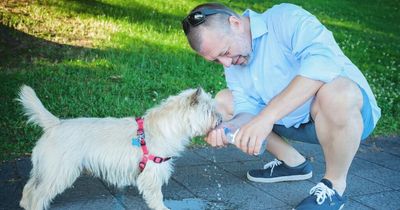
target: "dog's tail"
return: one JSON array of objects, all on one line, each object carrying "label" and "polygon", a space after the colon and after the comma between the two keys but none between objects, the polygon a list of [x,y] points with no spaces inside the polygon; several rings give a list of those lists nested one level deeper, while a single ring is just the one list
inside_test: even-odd
[{"label": "dog's tail", "polygon": [[28,122],[38,125],[45,129],[52,127],[60,123],[60,119],[55,116],[46,109],[41,102],[32,88],[28,86],[24,85],[23,85],[19,94],[19,98],[17,100],[23,105],[26,117],[27,116],[29,117]]}]

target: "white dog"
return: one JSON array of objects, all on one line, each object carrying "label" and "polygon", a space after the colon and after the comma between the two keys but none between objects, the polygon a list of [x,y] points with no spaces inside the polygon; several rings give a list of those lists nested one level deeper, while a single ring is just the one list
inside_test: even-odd
[{"label": "white dog", "polygon": [[[144,130],[141,129],[142,125],[134,118],[95,118],[59,119],[45,109],[32,88],[23,85],[18,99],[22,104],[29,121],[42,127],[44,131],[33,150],[31,159],[33,166],[29,180],[24,188],[20,206],[30,210],[39,210],[48,208],[51,201],[56,195],[62,193],[66,188],[70,187],[81,174],[82,170],[86,170],[118,187],[133,185],[137,186],[144,199],[150,208],[158,210],[168,209],[163,202],[163,197],[161,189],[163,184],[168,182],[173,170],[173,165],[169,157],[177,157],[189,143],[192,137],[206,134],[218,124],[221,119],[220,115],[216,112],[214,102],[210,95],[206,93],[201,89],[191,89],[183,91],[179,95],[170,97],[158,106],[147,111],[144,117]],[[145,141],[145,145],[138,143],[141,139]],[[139,168],[140,161],[144,169]],[[145,135],[138,135],[143,131]]]}]

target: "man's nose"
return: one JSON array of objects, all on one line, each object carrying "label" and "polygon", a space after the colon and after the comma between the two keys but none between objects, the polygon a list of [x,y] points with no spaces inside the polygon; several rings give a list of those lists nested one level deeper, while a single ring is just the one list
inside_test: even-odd
[{"label": "man's nose", "polygon": [[232,63],[232,58],[226,57],[221,57],[217,59],[219,60],[218,61],[223,65],[226,67],[230,67]]}]

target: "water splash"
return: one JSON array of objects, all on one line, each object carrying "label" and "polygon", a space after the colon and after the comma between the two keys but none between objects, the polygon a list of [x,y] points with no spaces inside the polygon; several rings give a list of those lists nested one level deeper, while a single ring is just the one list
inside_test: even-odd
[{"label": "water splash", "polygon": [[[217,165],[214,163],[217,163],[217,159],[215,154],[215,150],[211,150],[211,156],[213,160],[213,164],[214,162],[212,173],[214,173],[214,177],[213,175],[212,177],[216,178],[213,181],[215,182],[218,188],[217,188],[216,192],[217,200],[220,201],[222,200],[222,198],[221,194],[223,194],[222,190],[222,186],[219,181],[220,174],[217,173],[218,171]],[[211,182],[212,181],[210,176],[209,178]]]}]

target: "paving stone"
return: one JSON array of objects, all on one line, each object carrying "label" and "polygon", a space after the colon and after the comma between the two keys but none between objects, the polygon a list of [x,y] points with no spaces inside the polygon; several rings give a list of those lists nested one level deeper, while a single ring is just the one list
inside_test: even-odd
[{"label": "paving stone", "polygon": [[377,151],[382,151],[400,157],[400,136],[398,137],[383,137],[371,139],[368,139],[366,143],[364,144],[366,145],[373,149]]},{"label": "paving stone", "polygon": [[[69,202],[57,203],[51,206],[50,210],[75,210],[79,209],[86,210],[107,210],[111,209],[116,210],[123,210],[127,209],[118,202],[115,198],[109,196],[101,199],[97,198],[98,199],[92,199],[73,201]],[[140,208],[135,208],[138,209]]]},{"label": "paving stone", "polygon": [[351,174],[367,179],[371,181],[382,185],[396,190],[400,190],[400,172],[392,170],[358,158],[353,159],[352,167],[350,170],[350,174]]},{"label": "paving stone", "polygon": [[30,158],[31,157],[23,157],[18,159],[17,159],[16,163],[16,167],[18,175],[21,177],[25,178],[29,178],[31,169],[32,169],[32,164]]},{"label": "paving stone", "polygon": [[390,188],[371,181],[354,175],[348,175],[347,181],[347,185],[345,193],[346,196],[351,196],[351,197],[359,195],[375,193],[389,191],[387,190],[391,190]]},{"label": "paving stone", "polygon": [[[134,206],[134,202],[135,203],[140,200],[140,202],[145,202],[143,198],[139,193],[138,189],[134,186],[130,186],[123,189],[118,189],[114,187],[109,187],[109,189],[112,195],[117,198],[120,202],[126,206]],[[162,189],[164,200],[180,200],[188,198],[193,198],[194,196],[191,192],[184,187],[182,186],[178,183],[172,177],[169,181],[168,185],[164,185]]]},{"label": "paving stone", "polygon": [[143,198],[142,197],[142,196],[137,193],[136,194],[130,193],[131,191],[129,190],[125,192],[123,192],[117,193],[115,198],[127,209],[133,209],[150,210],[150,209]]},{"label": "paving stone", "polygon": [[74,201],[87,200],[103,199],[107,197],[111,197],[111,194],[99,179],[93,177],[87,176],[80,176],[75,182],[71,188],[69,188],[55,198],[54,203],[53,201],[54,204],[69,203]]},{"label": "paving stone", "polygon": [[22,190],[24,185],[24,182],[20,180],[21,181],[16,181],[2,182],[0,185],[0,210],[4,210],[21,209],[23,209],[19,207],[19,202],[21,198],[22,194]]},{"label": "paving stone", "polygon": [[[241,209],[260,209],[284,206],[285,204],[273,197],[226,172],[215,166],[196,166],[192,167],[185,167],[181,168],[177,171],[176,180],[186,186],[198,197],[205,200],[215,202],[224,202],[228,208]],[[250,200],[253,202],[248,202]]]},{"label": "paving stone", "polygon": [[217,162],[216,165],[226,171],[233,175],[242,180],[247,180],[246,175],[247,175],[247,171],[252,170],[250,169],[262,168],[266,161],[260,160],[256,160],[252,161],[248,161],[242,162],[243,161],[232,162],[228,162],[222,163],[224,162]]},{"label": "paving stone", "polygon": [[399,209],[400,193],[399,191],[391,191],[387,192],[372,194],[353,197],[353,199],[357,201],[375,209],[384,210],[390,210]]},{"label": "paving stone", "polygon": [[164,195],[164,198],[167,199],[176,200],[188,198],[193,198],[194,196],[190,189],[186,188],[179,183],[175,180],[175,174],[173,174],[168,184],[168,185],[163,186],[162,191]]},{"label": "paving stone", "polygon": [[209,161],[201,156],[200,156],[193,151],[195,150],[186,150],[182,155],[181,157],[177,157],[175,161],[175,166],[178,167],[192,165],[204,165],[209,163]]},{"label": "paving stone", "polygon": [[279,207],[269,208],[265,208],[265,210],[289,210],[293,208],[294,207],[290,206],[286,205],[288,206]]},{"label": "paving stone", "polygon": [[235,147],[231,145],[229,147],[223,148],[213,148],[209,147],[196,150],[195,152],[199,155],[208,160],[212,162],[230,162],[239,161],[256,160],[261,158],[262,157],[252,156],[247,154],[242,152],[242,151]]},{"label": "paving stone", "polygon": [[351,210],[373,210],[373,208],[371,208],[360,203],[352,199],[352,196],[345,204],[343,209],[346,210],[346,209]]},{"label": "paving stone", "polygon": [[358,158],[363,159],[376,164],[392,170],[400,171],[400,156],[393,155],[385,152],[359,152],[359,154],[357,156]]},{"label": "paving stone", "polygon": [[325,163],[323,162],[313,160],[312,162],[310,161],[313,168],[313,175],[311,179],[309,180],[312,181],[314,183],[319,183],[322,178],[324,177],[325,173]]},{"label": "paving stone", "polygon": [[140,197],[129,197],[129,201],[124,202],[124,205],[126,206],[126,210],[127,209],[150,210],[150,209],[143,199]]},{"label": "paving stone", "polygon": [[15,161],[8,161],[10,162],[5,162],[0,164],[0,183],[5,182],[6,182],[9,180],[16,179],[17,177],[17,175]]},{"label": "paving stone", "polygon": [[324,161],[324,157],[322,149],[320,145],[318,144],[313,144],[295,141],[289,141],[290,144],[304,156],[308,159],[310,159],[313,161],[325,162]]}]

